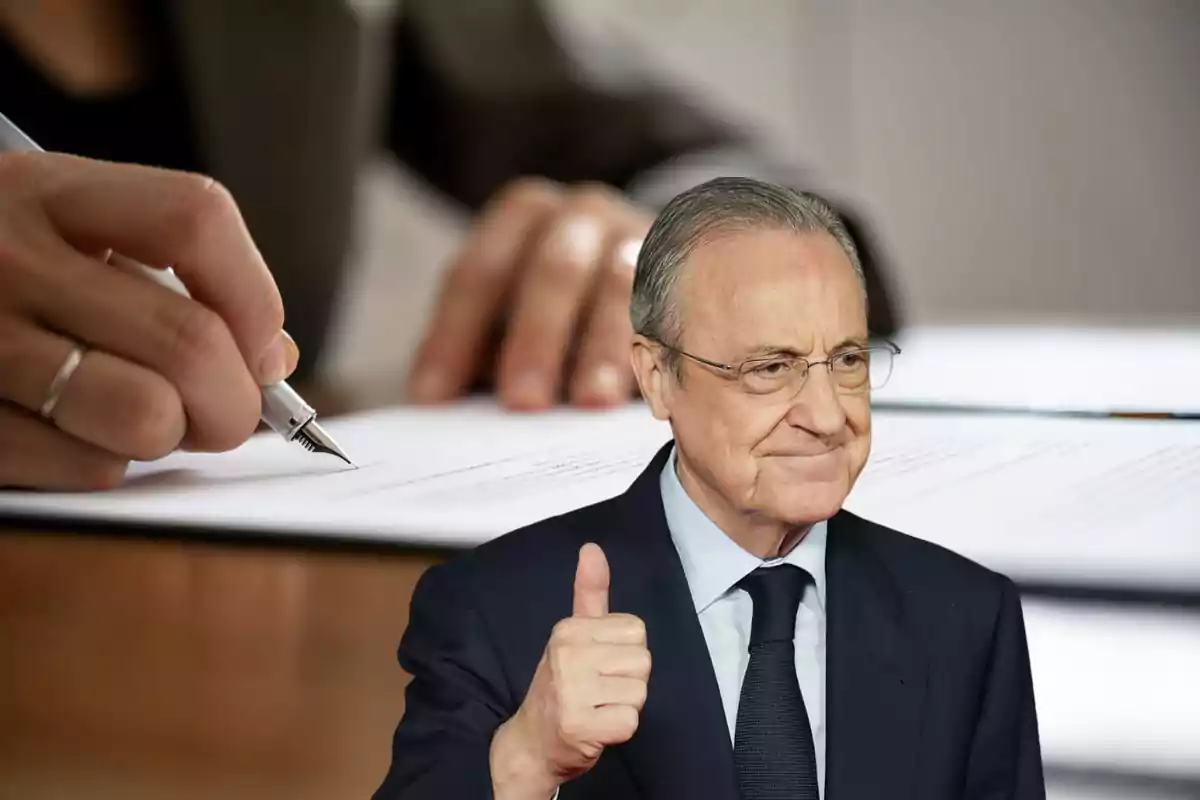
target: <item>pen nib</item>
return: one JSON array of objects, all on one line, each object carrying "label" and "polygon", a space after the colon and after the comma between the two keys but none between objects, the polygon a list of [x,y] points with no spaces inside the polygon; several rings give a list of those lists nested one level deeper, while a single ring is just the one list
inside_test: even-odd
[{"label": "pen nib", "polygon": [[314,421],[310,421],[296,433],[295,440],[310,451],[325,453],[337,456],[353,467],[353,463],[329,434]]}]

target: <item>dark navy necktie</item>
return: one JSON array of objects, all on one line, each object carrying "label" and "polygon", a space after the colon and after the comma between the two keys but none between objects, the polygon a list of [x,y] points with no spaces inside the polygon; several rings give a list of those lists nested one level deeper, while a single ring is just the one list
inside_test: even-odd
[{"label": "dark navy necktie", "polygon": [[797,611],[806,587],[813,580],[808,572],[789,564],[757,569],[737,585],[751,595],[754,604],[748,664],[739,699],[734,740],[734,754],[738,785],[742,800],[819,800],[814,739],[796,673],[794,640]]}]

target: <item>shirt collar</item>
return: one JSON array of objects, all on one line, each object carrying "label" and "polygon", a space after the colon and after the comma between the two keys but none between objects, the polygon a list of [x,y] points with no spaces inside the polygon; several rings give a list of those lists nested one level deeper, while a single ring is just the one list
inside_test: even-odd
[{"label": "shirt collar", "polygon": [[676,549],[679,554],[695,607],[698,614],[726,593],[739,581],[758,567],[789,563],[802,568],[813,577],[816,593],[805,593],[805,602],[814,595],[820,611],[825,608],[825,556],[828,524],[824,521],[814,525],[800,542],[783,558],[764,560],[745,550],[724,533],[694,502],[680,483],[676,471],[676,448],[672,452],[660,475],[660,487],[667,524]]}]

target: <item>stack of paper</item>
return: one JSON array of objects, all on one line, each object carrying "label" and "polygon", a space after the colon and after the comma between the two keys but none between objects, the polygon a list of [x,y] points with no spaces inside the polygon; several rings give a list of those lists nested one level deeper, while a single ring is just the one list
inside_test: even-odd
[{"label": "stack of paper", "polygon": [[[612,412],[557,411],[546,415],[520,415],[480,402],[439,410],[400,408],[329,421],[327,428],[362,465],[354,470],[331,458],[312,455],[270,434],[259,436],[237,451],[223,455],[177,454],[157,463],[136,465],[125,488],[101,494],[0,493],[0,513],[63,520],[103,520],[121,524],[182,525],[286,534],[377,539],[424,545],[472,546],[516,527],[623,492],[671,433],[640,404]],[[874,454],[847,506],[866,517],[946,546],[1020,579],[1090,585],[1149,587],[1195,592],[1200,585],[1200,424],[1188,422],[1071,419],[1028,416],[877,411]]]}]

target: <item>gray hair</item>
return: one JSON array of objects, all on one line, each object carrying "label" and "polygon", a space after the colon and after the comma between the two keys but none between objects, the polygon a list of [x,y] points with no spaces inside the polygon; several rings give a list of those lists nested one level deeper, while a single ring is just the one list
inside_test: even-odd
[{"label": "gray hair", "polygon": [[[846,254],[865,291],[866,284],[858,250],[844,223],[829,203],[815,194],[802,192],[745,177],[720,177],[688,189],[671,200],[658,215],[644,241],[638,256],[630,306],[630,317],[634,332],[674,347],[682,333],[677,304],[673,297],[673,291],[687,257],[701,244],[715,235],[736,230],[755,229],[784,229],[799,232],[824,232],[832,236]],[[672,365],[678,364],[677,354],[668,349],[667,358]]]}]

